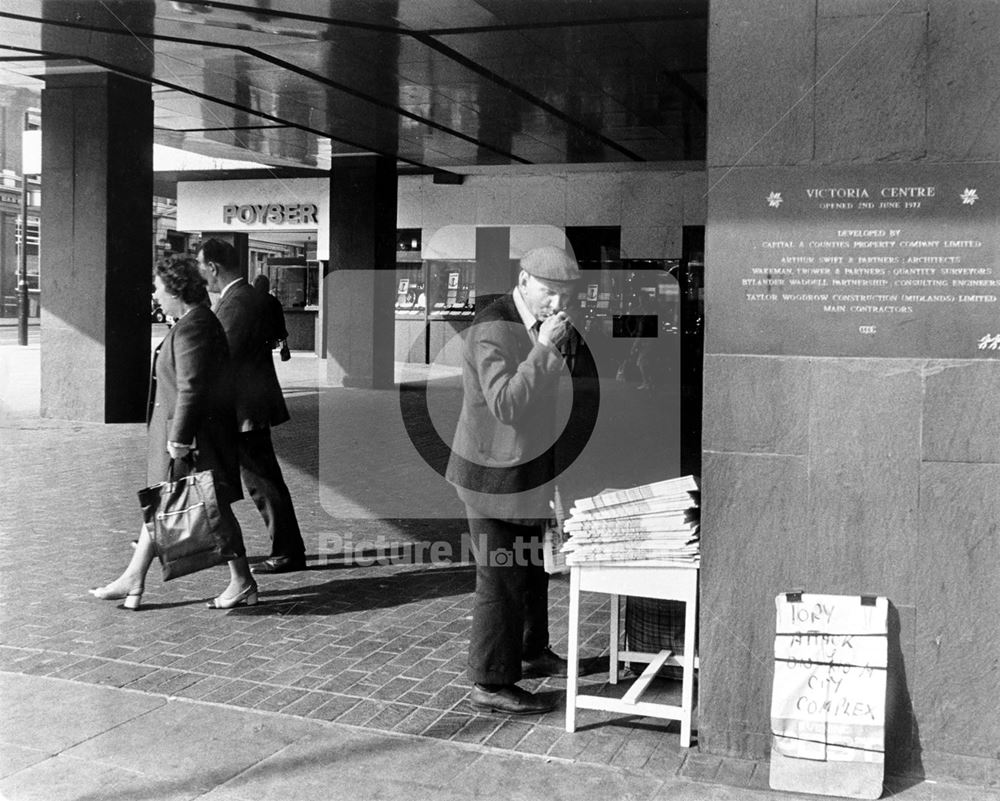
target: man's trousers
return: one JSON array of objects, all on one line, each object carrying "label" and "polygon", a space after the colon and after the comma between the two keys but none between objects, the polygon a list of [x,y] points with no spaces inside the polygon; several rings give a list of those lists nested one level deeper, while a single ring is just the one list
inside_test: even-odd
[{"label": "man's trousers", "polygon": [[521,660],[537,657],[549,645],[547,588],[548,576],[544,569],[542,551],[544,524],[520,525],[505,521],[482,517],[469,507],[468,519],[477,565],[475,591],[469,653],[469,676],[477,684],[511,685],[521,679]]},{"label": "man's trousers", "polygon": [[269,428],[239,433],[239,456],[241,477],[254,503],[260,512],[272,542],[270,557],[290,557],[296,559],[304,556],[305,550],[299,526],[290,495],[274,452]]}]

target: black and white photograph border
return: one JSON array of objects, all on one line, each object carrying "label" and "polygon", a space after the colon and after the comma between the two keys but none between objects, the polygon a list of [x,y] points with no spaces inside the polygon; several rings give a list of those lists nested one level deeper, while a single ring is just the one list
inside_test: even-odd
[{"label": "black and white photograph border", "polygon": [[[333,798],[739,800],[829,797],[996,801],[1000,798],[1000,664],[997,660],[999,416],[985,400],[1000,388],[1000,68],[1000,6],[992,0],[448,0],[4,0],[0,23],[0,799],[251,801]],[[534,616],[495,685],[474,672],[485,582],[541,568],[541,538],[547,542],[547,643],[529,655]],[[218,549],[166,559],[167,524],[138,501],[159,459],[215,474],[211,518]],[[263,278],[270,311],[238,336],[219,304],[232,291],[211,240],[228,243],[246,283]],[[636,554],[679,535],[697,581],[654,592]],[[698,488],[678,507],[646,488],[689,477]],[[477,403],[499,435],[455,439]],[[208,283],[202,291],[182,287],[169,268],[190,259]],[[223,520],[238,443],[242,475],[232,523]],[[498,549],[491,538],[513,526],[536,533]],[[604,561],[572,564],[584,536]],[[262,375],[281,389],[262,413]],[[656,565],[668,583],[677,578],[676,555]],[[215,339],[191,345],[195,317]],[[694,650],[683,610],[697,603]],[[490,336],[499,308],[513,333]],[[176,394],[199,402],[156,411]],[[261,357],[244,372],[246,340]],[[526,469],[539,479],[506,487]]]}]

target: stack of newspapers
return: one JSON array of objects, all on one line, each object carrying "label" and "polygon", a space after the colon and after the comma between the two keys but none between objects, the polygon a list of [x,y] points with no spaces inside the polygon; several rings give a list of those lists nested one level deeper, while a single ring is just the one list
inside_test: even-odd
[{"label": "stack of newspapers", "polygon": [[699,491],[696,479],[692,475],[619,490],[607,490],[595,496],[576,500],[563,524],[565,539],[562,549],[567,565],[647,560],[693,565],[699,564]]}]

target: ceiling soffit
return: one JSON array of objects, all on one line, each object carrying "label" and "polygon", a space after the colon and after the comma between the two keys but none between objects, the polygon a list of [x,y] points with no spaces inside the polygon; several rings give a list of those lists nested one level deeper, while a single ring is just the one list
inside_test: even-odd
[{"label": "ceiling soffit", "polygon": [[69,65],[106,68],[153,84],[157,140],[211,155],[287,165],[326,167],[330,157],[369,151],[421,169],[441,169],[493,165],[703,160],[706,122],[707,2],[631,2],[619,0],[399,0],[395,2],[356,2],[336,0],[264,0],[233,2],[6,0],[0,11],[0,57],[6,74],[44,78]]}]

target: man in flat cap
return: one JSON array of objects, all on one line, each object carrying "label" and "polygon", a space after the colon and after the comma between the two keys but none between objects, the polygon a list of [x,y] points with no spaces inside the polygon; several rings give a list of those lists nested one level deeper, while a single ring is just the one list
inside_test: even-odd
[{"label": "man in flat cap", "polygon": [[[476,586],[469,652],[469,675],[474,684],[470,702],[474,708],[511,714],[532,714],[550,711],[555,703],[516,686],[522,676],[567,676],[567,663],[549,648],[547,588],[548,576],[543,567],[542,542],[546,523],[551,516],[552,482],[557,473],[559,442],[567,439],[555,430],[560,375],[597,375],[590,355],[566,312],[576,296],[580,270],[574,257],[561,248],[548,246],[531,250],[522,258],[516,287],[479,312],[466,334],[463,356],[463,403],[446,475],[465,504],[477,563]],[[573,427],[575,414],[571,412],[563,434]]]}]

